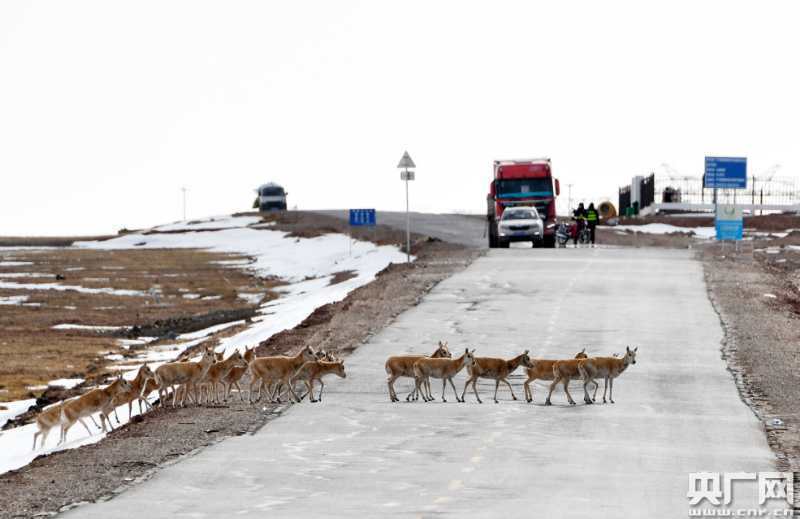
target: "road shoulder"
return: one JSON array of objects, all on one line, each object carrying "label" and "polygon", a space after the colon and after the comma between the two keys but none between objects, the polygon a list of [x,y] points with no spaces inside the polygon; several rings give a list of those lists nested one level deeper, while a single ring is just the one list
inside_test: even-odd
[{"label": "road shoulder", "polygon": [[798,290],[785,273],[770,270],[753,256],[724,254],[716,247],[710,247],[701,253],[709,297],[720,318],[724,333],[721,351],[735,380],[740,396],[762,423],[770,446],[776,456],[777,469],[783,471],[800,471],[800,402],[796,395],[796,375],[800,368],[800,359],[797,355],[796,339],[800,334],[800,320],[794,303],[800,302]]}]

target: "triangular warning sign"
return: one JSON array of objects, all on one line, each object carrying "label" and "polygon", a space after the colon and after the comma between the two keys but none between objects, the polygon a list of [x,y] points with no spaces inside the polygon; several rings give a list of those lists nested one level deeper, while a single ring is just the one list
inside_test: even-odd
[{"label": "triangular warning sign", "polygon": [[405,151],[397,167],[398,168],[402,169],[415,168],[416,166],[412,159],[407,151]]}]

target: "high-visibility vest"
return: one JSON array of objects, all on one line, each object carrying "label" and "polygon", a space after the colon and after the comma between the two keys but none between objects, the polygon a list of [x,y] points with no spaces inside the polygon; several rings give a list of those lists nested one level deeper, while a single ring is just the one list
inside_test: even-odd
[{"label": "high-visibility vest", "polygon": [[592,222],[597,222],[598,218],[598,213],[594,210],[588,210],[587,213],[587,221]]}]

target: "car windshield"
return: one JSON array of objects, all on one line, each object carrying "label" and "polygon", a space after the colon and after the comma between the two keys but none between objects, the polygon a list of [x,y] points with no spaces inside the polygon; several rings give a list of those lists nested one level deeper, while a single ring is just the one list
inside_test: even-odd
[{"label": "car windshield", "polygon": [[283,188],[277,187],[270,187],[266,188],[262,188],[261,192],[261,196],[283,196],[284,192]]},{"label": "car windshield", "polygon": [[538,219],[538,215],[535,209],[510,209],[505,211],[502,217],[503,220],[521,220]]}]

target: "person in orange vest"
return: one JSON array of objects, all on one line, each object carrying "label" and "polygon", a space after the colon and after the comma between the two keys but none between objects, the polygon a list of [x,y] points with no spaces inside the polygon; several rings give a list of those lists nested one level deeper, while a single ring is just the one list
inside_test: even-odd
[{"label": "person in orange vest", "polygon": [[593,203],[590,203],[588,208],[586,210],[586,224],[588,225],[590,233],[591,243],[594,248],[595,245],[596,227],[599,222],[599,213],[595,208]]}]

